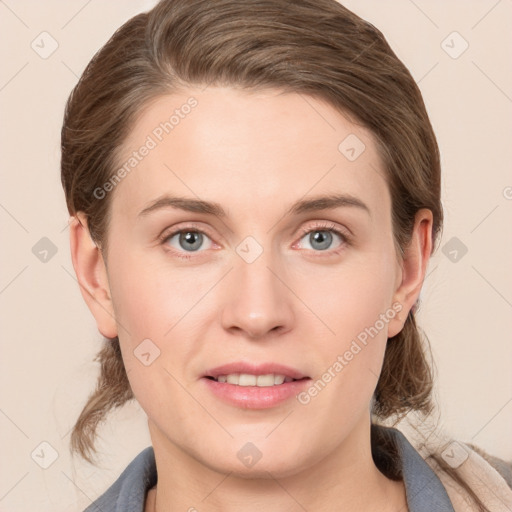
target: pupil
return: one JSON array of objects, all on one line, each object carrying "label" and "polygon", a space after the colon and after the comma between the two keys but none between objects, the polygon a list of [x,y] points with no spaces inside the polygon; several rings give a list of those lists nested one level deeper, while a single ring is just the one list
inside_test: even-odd
[{"label": "pupil", "polygon": [[188,249],[195,250],[199,248],[202,244],[202,234],[195,232],[186,232],[180,236],[180,242],[185,242],[188,244],[188,248],[184,247],[187,251]]},{"label": "pupil", "polygon": [[314,243],[318,243],[321,245],[316,247],[317,249],[322,250],[327,249],[330,245],[332,237],[331,233],[327,231],[316,231],[310,235],[310,243],[314,248]]}]

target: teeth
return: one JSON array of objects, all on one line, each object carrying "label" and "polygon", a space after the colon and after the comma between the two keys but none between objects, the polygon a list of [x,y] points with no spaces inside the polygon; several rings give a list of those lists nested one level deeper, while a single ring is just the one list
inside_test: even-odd
[{"label": "teeth", "polygon": [[232,384],[236,384],[236,386],[239,382],[239,375],[237,374],[230,374],[228,375],[227,376],[227,383]]},{"label": "teeth", "polygon": [[278,374],[255,375],[249,374],[243,374],[238,374],[220,375],[215,379],[219,382],[226,383],[242,386],[249,386],[268,387],[283,384],[283,382],[290,382],[294,379]]}]

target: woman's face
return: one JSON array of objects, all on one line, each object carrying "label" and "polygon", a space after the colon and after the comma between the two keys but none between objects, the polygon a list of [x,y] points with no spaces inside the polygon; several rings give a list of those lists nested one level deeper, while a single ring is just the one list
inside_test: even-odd
[{"label": "woman's face", "polygon": [[[205,465],[220,472],[290,474],[313,465],[338,449],[357,450],[360,428],[368,424],[370,401],[379,377],[387,338],[398,332],[408,312],[400,300],[402,273],[393,242],[390,195],[371,133],[351,123],[330,106],[312,97],[270,90],[256,93],[212,87],[163,97],[152,103],[138,120],[120,155],[118,181],[101,189],[113,195],[108,236],[107,273],[115,323],[108,335],[119,335],[123,357],[133,392],[148,416],[154,446],[183,452]],[[243,373],[238,385],[233,374],[224,382],[214,381],[212,376]],[[281,375],[298,380],[280,384]]]}]

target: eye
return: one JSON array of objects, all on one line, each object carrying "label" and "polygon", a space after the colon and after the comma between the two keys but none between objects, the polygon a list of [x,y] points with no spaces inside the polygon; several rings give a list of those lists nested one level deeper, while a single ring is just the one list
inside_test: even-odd
[{"label": "eye", "polygon": [[[319,225],[308,228],[303,228],[299,242],[300,248],[311,250],[315,252],[326,252],[330,254],[337,254],[346,246],[350,244],[350,235],[344,232],[331,223]],[[165,233],[160,239],[162,245],[177,257],[183,259],[189,259],[193,257],[193,253],[200,253],[207,249],[211,249],[215,244],[207,234],[196,228],[191,226]],[[337,247],[332,248],[333,243],[337,241]]]},{"label": "eye", "polygon": [[[348,235],[342,232],[333,224],[325,224],[323,225],[318,225],[311,228],[302,229],[300,242],[301,248],[303,248],[317,252],[328,251],[334,243],[338,240],[337,246],[329,252],[337,253],[345,246],[349,244]],[[305,247],[302,240],[305,240]]]},{"label": "eye", "polygon": [[212,245],[211,239],[202,231],[195,229],[189,229],[185,228],[166,234],[162,237],[162,244],[163,244],[171,248],[173,253],[177,256],[186,259],[191,258],[186,253],[200,252],[200,249],[209,249]]}]

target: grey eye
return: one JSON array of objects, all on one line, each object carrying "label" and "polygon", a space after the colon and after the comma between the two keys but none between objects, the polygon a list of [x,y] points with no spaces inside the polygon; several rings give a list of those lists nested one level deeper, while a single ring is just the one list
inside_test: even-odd
[{"label": "grey eye", "polygon": [[340,239],[340,243],[343,241],[339,235],[330,230],[315,229],[306,234],[302,239],[306,239],[307,243],[309,243],[310,247],[304,247],[307,249],[311,249],[319,251],[323,251],[331,248],[335,236]]},{"label": "grey eye", "polygon": [[[189,252],[194,252],[200,249],[202,246],[206,236],[202,233],[197,231],[181,231],[176,233],[168,238],[168,243],[176,249],[180,249]],[[176,238],[178,246],[172,241]]]}]

